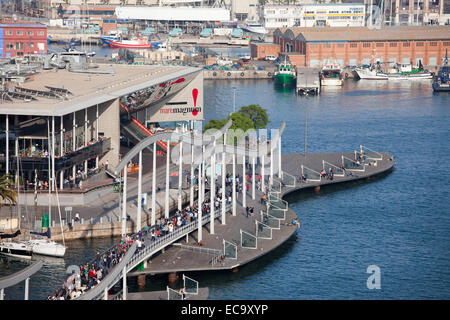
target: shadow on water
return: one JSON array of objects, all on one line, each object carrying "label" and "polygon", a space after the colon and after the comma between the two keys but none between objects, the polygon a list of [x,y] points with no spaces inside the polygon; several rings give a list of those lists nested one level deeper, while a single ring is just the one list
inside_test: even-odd
[{"label": "shadow on water", "polygon": [[261,257],[238,268],[238,272],[233,272],[230,270],[206,271],[190,272],[182,272],[178,273],[179,277],[177,281],[173,283],[168,283],[168,274],[161,274],[147,277],[146,286],[139,288],[137,285],[137,278],[133,277],[128,280],[129,290],[131,292],[158,291],[165,290],[167,286],[173,289],[179,289],[183,284],[183,274],[199,282],[199,287],[206,287],[217,290],[228,287],[230,282],[238,281],[250,277],[252,277],[263,272],[275,262],[286,256],[292,249],[297,242],[300,242],[301,238],[298,233],[294,233],[290,238],[285,241],[282,245]]},{"label": "shadow on water", "polygon": [[380,182],[385,179],[396,170],[394,166],[391,169],[385,172],[379,174],[368,179],[366,178],[354,181],[343,182],[336,184],[324,185],[320,187],[320,192],[315,192],[313,188],[309,188],[295,191],[284,196],[283,199],[289,203],[290,205],[295,203],[300,200],[311,199],[323,196],[332,194],[343,191],[347,191],[367,185]]}]

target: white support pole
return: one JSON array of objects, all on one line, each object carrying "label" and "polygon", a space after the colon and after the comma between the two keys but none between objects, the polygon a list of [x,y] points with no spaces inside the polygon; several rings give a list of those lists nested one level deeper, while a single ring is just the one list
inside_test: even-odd
[{"label": "white support pole", "polygon": [[[73,143],[72,147],[72,151],[76,151],[76,112],[74,112],[73,115],[73,120],[72,137],[72,143]],[[72,169],[72,173],[74,181],[73,181],[75,184],[76,169],[76,165],[74,165]],[[50,150],[49,151],[50,153]]]},{"label": "white support pole", "polygon": [[215,150],[216,142],[214,139],[213,146],[213,151],[211,156],[210,177],[211,178],[210,185],[210,234],[214,234],[215,232],[214,228],[215,216],[215,195],[216,197],[215,188]]},{"label": "white support pole", "polygon": [[[60,156],[63,156],[64,154],[64,133],[63,120],[63,116],[61,116],[60,131]],[[60,173],[60,187],[61,191],[63,189],[64,177],[64,170],[61,170]]]},{"label": "white support pole", "polygon": [[156,142],[153,145],[153,163],[152,182],[152,205],[151,222],[151,226],[154,226],[156,221],[156,147],[157,149]]},{"label": "white support pole", "polygon": [[[17,135],[16,134],[15,145],[15,155],[17,162],[18,163],[19,155],[19,140]],[[19,186],[19,180],[20,171],[19,164],[18,164],[17,165],[15,177],[15,182],[16,186]]]},{"label": "white support pole", "polygon": [[182,169],[182,162],[183,148],[183,144],[182,139],[179,143],[179,166],[178,193],[178,210],[182,211],[182,174],[183,176]]},{"label": "white support pole", "polygon": [[222,225],[225,225],[226,223],[226,188],[225,184],[226,168],[226,153],[227,152],[223,151],[222,156],[222,209]]},{"label": "white support pole", "polygon": [[[98,143],[99,137],[99,108],[97,103],[96,108],[96,140]],[[96,169],[98,169],[99,165],[99,156],[97,156],[96,159]]]},{"label": "white support pole", "polygon": [[235,216],[236,216],[236,156],[234,152],[232,156],[233,166],[233,171],[232,190],[232,215]]},{"label": "white support pole", "polygon": [[265,153],[266,149],[264,148],[263,152],[260,153],[261,157],[261,190],[264,194],[265,192],[265,172],[264,168],[265,164]]},{"label": "white support pole", "polygon": [[255,164],[256,160],[254,156],[252,159],[252,199],[255,200],[255,189],[256,179]]},{"label": "white support pole", "polygon": [[0,301],[3,301],[4,299],[4,289],[0,289]]},{"label": "white support pole", "polygon": [[[87,123],[88,125],[87,109],[86,107],[85,112],[84,130],[84,146],[85,148],[88,144],[87,136],[88,132]],[[84,162],[84,171],[87,176],[88,168],[88,162],[86,159]]]},{"label": "white support pole", "polygon": [[202,172],[203,174],[203,156],[202,158],[202,162],[199,168],[198,197],[198,242],[202,241],[202,201],[203,203],[202,194],[202,190],[203,181],[202,181],[204,178]]},{"label": "white support pole", "polygon": [[274,171],[273,164],[274,160],[273,153],[274,152],[273,145],[274,140],[272,138],[270,144],[271,148],[270,153],[270,174],[269,185],[269,189],[272,186],[273,182],[273,177]]},{"label": "white support pole", "polygon": [[107,301],[108,299],[108,290],[106,287],[104,290],[104,300]]},{"label": "white support pole", "polygon": [[138,198],[137,215],[136,228],[136,232],[139,232],[141,229],[141,225],[142,205],[142,173],[143,169],[142,160],[142,149],[139,153],[139,160],[138,185]]},{"label": "white support pole", "polygon": [[243,182],[242,197],[243,195],[242,205],[245,209],[246,205],[246,162],[245,151],[244,149],[243,162],[243,177],[242,175]]},{"label": "white support pole", "polygon": [[55,191],[55,168],[55,118],[56,117],[52,116],[52,149],[51,153],[52,165],[52,173],[51,190],[54,191]]},{"label": "white support pole", "polygon": [[282,161],[281,152],[281,134],[278,139],[278,176],[281,180],[283,178],[282,176],[282,172],[281,159]]},{"label": "white support pole", "polygon": [[194,144],[192,144],[191,147],[191,163],[190,182],[190,207],[192,208],[194,204]]},{"label": "white support pole", "polygon": [[[205,200],[205,187],[206,171],[206,159],[203,159],[202,157],[202,204]],[[203,154],[205,154],[205,147],[203,144],[202,148],[203,150]]]},{"label": "white support pole", "polygon": [[6,137],[6,168],[6,174],[10,173],[9,172],[9,117],[10,116],[6,115],[6,133],[5,131]]},{"label": "white support pole", "polygon": [[165,202],[165,218],[168,218],[169,216],[169,177],[170,171],[169,167],[170,161],[169,163],[170,157],[170,139],[168,139],[167,144],[166,163],[166,183]]},{"label": "white support pole", "polygon": [[25,284],[25,294],[24,299],[25,301],[29,300],[29,278],[30,280],[29,276],[27,279],[26,277]]},{"label": "white support pole", "polygon": [[127,278],[126,265],[123,269],[123,277],[122,275],[123,283],[123,292],[122,290],[123,296],[123,300],[127,300]]},{"label": "white support pole", "polygon": [[126,165],[123,170],[124,170],[123,179],[123,192],[122,211],[122,236],[126,234],[126,230],[127,210],[127,174],[128,166]]}]

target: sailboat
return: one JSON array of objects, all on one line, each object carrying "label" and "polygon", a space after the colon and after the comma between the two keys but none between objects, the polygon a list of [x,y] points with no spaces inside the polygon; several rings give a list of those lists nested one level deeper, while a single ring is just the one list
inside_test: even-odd
[{"label": "sailboat", "polygon": [[[28,244],[32,249],[33,254],[45,255],[55,257],[62,257],[65,255],[66,247],[65,247],[63,231],[61,223],[61,213],[58,193],[57,191],[57,187],[55,187],[60,220],[61,230],[63,237],[63,244],[51,240],[51,235],[50,226],[48,227],[46,232],[41,233],[37,232],[30,232],[30,234],[47,237],[47,239],[43,238],[29,240]],[[50,201],[51,197],[51,185],[54,185],[54,179],[52,179],[51,182],[53,184],[49,184],[49,224],[51,220],[51,205]],[[48,140],[50,143],[50,133],[49,122],[48,125]],[[50,176],[50,172],[51,162],[49,156],[49,178]],[[51,148],[52,152],[52,156],[54,153],[54,148]],[[52,176],[54,177],[54,173]],[[51,169],[54,170],[54,168]]]},{"label": "sailboat", "polygon": [[[1,241],[0,244],[0,254],[7,256],[18,258],[27,259],[31,259],[32,255],[32,249],[26,242],[12,241],[5,242]],[[21,234],[20,229],[14,233],[10,234],[0,234],[0,239],[14,238]]]},{"label": "sailboat", "polygon": [[[0,254],[16,258],[31,259],[32,253],[32,249],[30,245],[23,241],[10,240],[12,241],[0,241]],[[21,216],[20,215],[20,208],[17,203],[18,223],[18,229],[16,232],[8,234],[0,234],[0,239],[12,239],[17,237],[21,234],[20,227]],[[19,194],[19,183],[17,183],[17,194]],[[17,163],[19,163],[19,157],[17,157]]]}]

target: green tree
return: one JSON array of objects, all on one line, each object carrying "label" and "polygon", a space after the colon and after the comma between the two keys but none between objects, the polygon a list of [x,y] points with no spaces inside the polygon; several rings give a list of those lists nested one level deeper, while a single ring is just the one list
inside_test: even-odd
[{"label": "green tree", "polygon": [[220,129],[227,123],[228,119],[222,119],[218,120],[216,119],[212,119],[205,125],[203,130],[206,131],[210,129],[215,129],[219,130]]},{"label": "green tree", "polygon": [[253,105],[246,106],[242,106],[238,112],[240,114],[249,118],[250,118],[253,123],[253,127],[256,129],[261,129],[266,127],[268,123],[270,123],[267,113],[265,109],[258,105],[252,104]]},{"label": "green tree", "polygon": [[230,128],[234,130],[241,129],[245,132],[250,129],[254,129],[254,125],[252,120],[248,117],[245,115],[238,113],[233,113],[229,115],[228,120],[232,120],[233,122]]},{"label": "green tree", "polygon": [[10,175],[6,174],[2,176],[0,176],[0,196],[1,200],[0,205],[1,206],[5,203],[9,202],[11,204],[16,204],[16,200],[17,194],[14,188],[14,181],[12,180]]}]

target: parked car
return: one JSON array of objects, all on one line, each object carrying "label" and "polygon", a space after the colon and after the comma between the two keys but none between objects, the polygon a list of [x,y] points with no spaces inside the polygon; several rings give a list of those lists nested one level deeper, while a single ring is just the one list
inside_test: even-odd
[{"label": "parked car", "polygon": [[265,58],[266,61],[275,61],[276,59],[277,58],[273,55],[266,55]]}]

